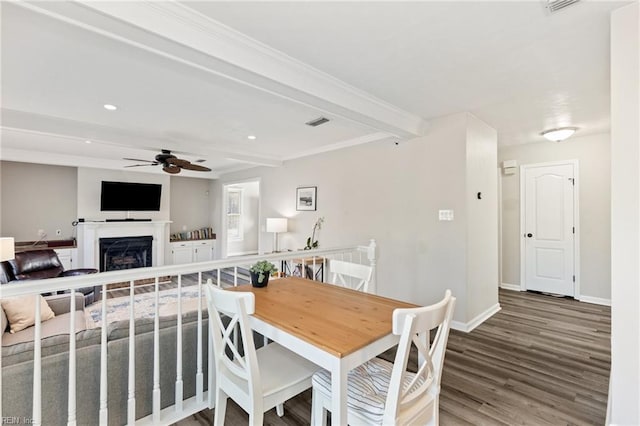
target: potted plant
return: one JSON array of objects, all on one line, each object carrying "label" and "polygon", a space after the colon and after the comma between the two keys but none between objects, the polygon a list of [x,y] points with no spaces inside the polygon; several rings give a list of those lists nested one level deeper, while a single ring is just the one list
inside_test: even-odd
[{"label": "potted plant", "polygon": [[314,225],[313,229],[312,236],[307,238],[306,243],[306,247],[305,245],[304,250],[309,250],[317,248],[319,243],[315,238],[316,230],[320,230],[324,221],[324,217],[319,217],[321,218],[318,218]]},{"label": "potted plant", "polygon": [[259,261],[252,265],[249,270],[250,272],[252,285],[255,287],[266,287],[268,283],[270,274],[278,270],[274,264],[267,261]]}]

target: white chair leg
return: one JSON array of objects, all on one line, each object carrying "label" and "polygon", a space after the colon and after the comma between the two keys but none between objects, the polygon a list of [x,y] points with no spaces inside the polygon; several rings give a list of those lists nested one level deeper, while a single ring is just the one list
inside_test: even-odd
[{"label": "white chair leg", "polygon": [[228,397],[222,390],[218,389],[216,393],[216,404],[214,410],[214,426],[223,426],[225,422],[226,410],[227,399]]},{"label": "white chair leg", "polygon": [[263,426],[263,420],[264,414],[260,409],[257,413],[255,409],[254,412],[249,414],[249,425],[256,426]]},{"label": "white chair leg", "polygon": [[311,425],[317,426],[319,425],[326,426],[327,422],[327,412],[324,407],[324,398],[314,387],[312,390],[312,404],[311,421]]},{"label": "white chair leg", "polygon": [[276,407],[276,412],[279,417],[283,417],[284,415],[284,405],[282,404],[278,404]]}]

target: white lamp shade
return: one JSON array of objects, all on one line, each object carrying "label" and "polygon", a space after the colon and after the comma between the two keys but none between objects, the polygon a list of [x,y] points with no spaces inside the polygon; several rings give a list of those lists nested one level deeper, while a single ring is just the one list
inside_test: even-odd
[{"label": "white lamp shade", "polygon": [[278,233],[283,232],[287,232],[287,226],[288,222],[287,218],[266,218],[266,232]]},{"label": "white lamp shade", "polygon": [[4,261],[16,258],[15,257],[15,245],[13,237],[5,237],[0,239],[0,261]]}]

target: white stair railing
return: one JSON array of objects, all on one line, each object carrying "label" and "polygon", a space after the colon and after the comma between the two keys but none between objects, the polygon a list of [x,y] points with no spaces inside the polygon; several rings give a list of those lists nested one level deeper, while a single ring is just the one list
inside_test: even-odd
[{"label": "white stair railing", "polygon": [[[109,392],[110,371],[117,372],[127,368],[126,399],[125,407],[114,407],[124,411],[127,424],[167,424],[176,422],[206,408],[213,408],[214,397],[211,392],[204,390],[204,383],[211,390],[215,379],[214,363],[211,356],[207,358],[207,378],[204,377],[204,332],[207,328],[203,308],[203,274],[209,274],[218,286],[238,286],[247,280],[246,273],[252,264],[260,260],[267,260],[290,272],[296,271],[295,266],[300,266],[299,271],[304,277],[310,267],[312,276],[328,281],[328,269],[331,259],[344,259],[373,266],[374,272],[370,287],[375,292],[376,241],[372,240],[367,246],[348,246],[336,248],[274,253],[198,263],[123,270],[87,275],[41,280],[15,282],[2,285],[0,297],[4,298],[70,291],[69,307],[70,311],[69,326],[68,392],[66,421],[69,426],[78,423],[78,398],[87,396],[77,394],[77,337],[75,331],[77,326],[75,294],[81,294],[78,290],[85,287],[102,288],[102,300],[91,306],[101,314],[102,327],[100,332],[99,389],[96,399],[99,410],[95,417],[100,425],[107,425],[109,421]],[[137,392],[136,375],[136,299],[144,296],[137,291],[137,280],[154,280],[149,286],[153,286],[153,335],[152,358],[144,361],[152,366],[151,414],[145,415],[136,412],[136,398],[144,398],[143,391]],[[109,284],[129,283],[121,292],[128,290],[128,295],[123,297],[129,301],[128,312],[128,352],[126,365],[109,365],[108,301]],[[184,328],[188,325],[182,321],[184,316],[183,277],[197,275],[195,286],[197,290],[196,351],[193,360],[185,360],[195,364],[195,393],[193,397],[184,398],[183,356]],[[160,284],[164,277],[176,277],[170,282],[176,282],[176,356],[161,352],[161,334]],[[49,413],[42,413],[42,330],[40,297],[34,297],[35,315],[33,355],[32,424],[40,425]],[[162,362],[170,362],[171,357],[175,360],[176,374],[174,386],[175,400],[172,406],[161,408]],[[0,404],[0,416],[12,417],[11,407]],[[208,339],[208,354],[212,350],[211,339]],[[46,395],[48,401],[56,395]],[[0,366],[4,366],[0,352]],[[2,401],[2,387],[0,387],[0,401]]]}]

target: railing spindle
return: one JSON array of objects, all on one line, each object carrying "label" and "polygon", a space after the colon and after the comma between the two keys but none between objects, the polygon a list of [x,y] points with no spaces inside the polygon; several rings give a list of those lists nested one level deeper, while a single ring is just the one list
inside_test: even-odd
[{"label": "railing spindle", "polygon": [[160,424],[161,399],[160,376],[160,346],[159,301],[160,303],[159,294],[159,277],[155,276],[155,302],[154,325],[154,348],[153,385],[152,408],[153,420],[154,424]]},{"label": "railing spindle", "polygon": [[182,366],[182,324],[182,273],[178,277],[178,290],[177,313],[177,328],[176,333],[177,337],[176,346],[176,372],[175,395],[175,412],[182,412],[183,402],[183,389]]},{"label": "railing spindle", "polygon": [[128,382],[128,406],[127,415],[129,425],[134,425],[136,416],[135,411],[135,340],[135,297],[134,280],[130,280],[130,307],[129,330],[129,359]]},{"label": "railing spindle", "polygon": [[34,352],[33,394],[32,424],[40,426],[42,422],[42,407],[41,403],[42,394],[41,383],[42,385],[41,374],[41,306],[40,295],[36,294],[34,297],[35,301],[35,309]]},{"label": "railing spindle", "polygon": [[203,372],[203,356],[202,337],[203,333],[202,326],[202,272],[198,272],[198,307],[197,330],[197,350],[196,373],[196,394],[198,403],[203,401],[203,379],[204,381]]},{"label": "railing spindle", "polygon": [[108,423],[108,403],[107,394],[108,390],[107,361],[107,294],[107,284],[102,284],[102,297],[101,304],[102,318],[101,341],[100,376],[100,408],[99,417],[101,426],[106,426]]},{"label": "railing spindle", "polygon": [[75,289],[70,289],[70,308],[69,331],[69,371],[68,394],[68,419],[67,424],[70,426],[76,425],[76,336],[75,313],[76,309],[75,296]]}]

